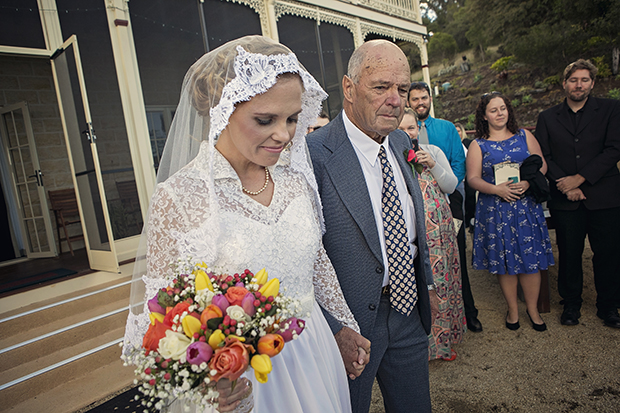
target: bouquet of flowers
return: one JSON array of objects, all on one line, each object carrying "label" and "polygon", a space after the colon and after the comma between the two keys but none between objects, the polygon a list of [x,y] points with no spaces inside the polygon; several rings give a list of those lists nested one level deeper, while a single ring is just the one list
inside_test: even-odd
[{"label": "bouquet of flowers", "polygon": [[176,276],[171,285],[161,290],[148,302],[151,324],[143,339],[143,346],[125,359],[126,364],[134,364],[141,383],[139,390],[145,395],[141,404],[161,411],[177,398],[205,409],[218,395],[214,384],[224,377],[234,382],[251,366],[258,381],[265,384],[272,369],[271,358],[281,352],[286,342],[297,338],[304,328],[304,321],[295,317],[290,308],[297,306],[295,301],[280,294],[279,279],[269,279],[265,268],[254,274],[247,269],[239,274],[216,274],[207,271],[204,263],[196,265],[186,263],[177,265]]}]

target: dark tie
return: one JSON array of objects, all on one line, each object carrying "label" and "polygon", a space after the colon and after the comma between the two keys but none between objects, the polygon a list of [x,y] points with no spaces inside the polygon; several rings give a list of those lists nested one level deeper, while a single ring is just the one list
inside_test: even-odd
[{"label": "dark tie", "polygon": [[420,144],[429,144],[429,140],[426,126],[424,121],[420,121],[420,129],[418,139]]},{"label": "dark tie", "polygon": [[382,197],[382,214],[384,226],[384,233],[388,262],[391,306],[397,311],[405,315],[409,315],[417,302],[417,293],[413,261],[410,250],[408,234],[392,169],[386,155],[385,148],[381,146],[379,156],[382,167],[383,180]]}]

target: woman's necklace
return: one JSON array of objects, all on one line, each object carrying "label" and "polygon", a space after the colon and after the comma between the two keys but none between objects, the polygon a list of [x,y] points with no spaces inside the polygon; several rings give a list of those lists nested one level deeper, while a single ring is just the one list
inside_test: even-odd
[{"label": "woman's necklace", "polygon": [[257,195],[261,193],[267,188],[269,181],[270,177],[269,172],[267,167],[265,167],[265,181],[264,185],[260,190],[256,191],[250,191],[247,189],[242,185],[242,190],[249,195],[253,195],[253,196]]}]

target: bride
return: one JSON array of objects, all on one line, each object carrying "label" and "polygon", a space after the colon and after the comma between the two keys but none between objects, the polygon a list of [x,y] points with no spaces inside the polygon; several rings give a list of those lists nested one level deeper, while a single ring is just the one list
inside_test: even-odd
[{"label": "bride", "polygon": [[[346,372],[338,347],[319,305],[359,334],[359,328],[345,301],[334,271],[322,245],[322,213],[315,180],[308,161],[304,133],[319,114],[321,102],[327,95],[287,47],[261,36],[248,36],[230,42],[206,54],[191,67],[184,80],[181,96],[158,173],[158,184],[151,202],[148,220],[143,235],[142,254],[138,254],[132,290],[132,304],[125,335],[124,352],[140,347],[149,322],[147,306],[138,303],[155,295],[157,290],[169,284],[173,277],[169,263],[189,257],[221,272],[234,273],[247,268],[254,272],[266,267],[270,277],[278,277],[287,295],[300,301],[307,326],[297,340],[289,342],[273,361],[273,369],[266,384],[252,383],[256,412],[347,412],[351,410]],[[249,380],[255,382],[254,374],[246,374],[247,378],[238,383],[232,395],[229,389],[220,389],[220,411],[236,408]],[[370,341],[363,349],[370,352]]]}]

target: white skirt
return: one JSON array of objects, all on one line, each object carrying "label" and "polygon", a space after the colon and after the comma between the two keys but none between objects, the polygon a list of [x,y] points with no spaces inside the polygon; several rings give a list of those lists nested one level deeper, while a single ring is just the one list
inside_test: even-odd
[{"label": "white skirt", "polygon": [[[343,361],[331,330],[319,306],[315,301],[312,314],[299,338],[286,343],[282,352],[272,359],[272,371],[268,376],[268,383],[258,383],[251,368],[243,375],[252,381],[255,413],[314,413],[350,413],[351,409],[348,381]],[[170,412],[187,412],[177,401],[170,408]],[[189,412],[198,413],[193,405]],[[215,409],[207,409],[208,413]]]}]

